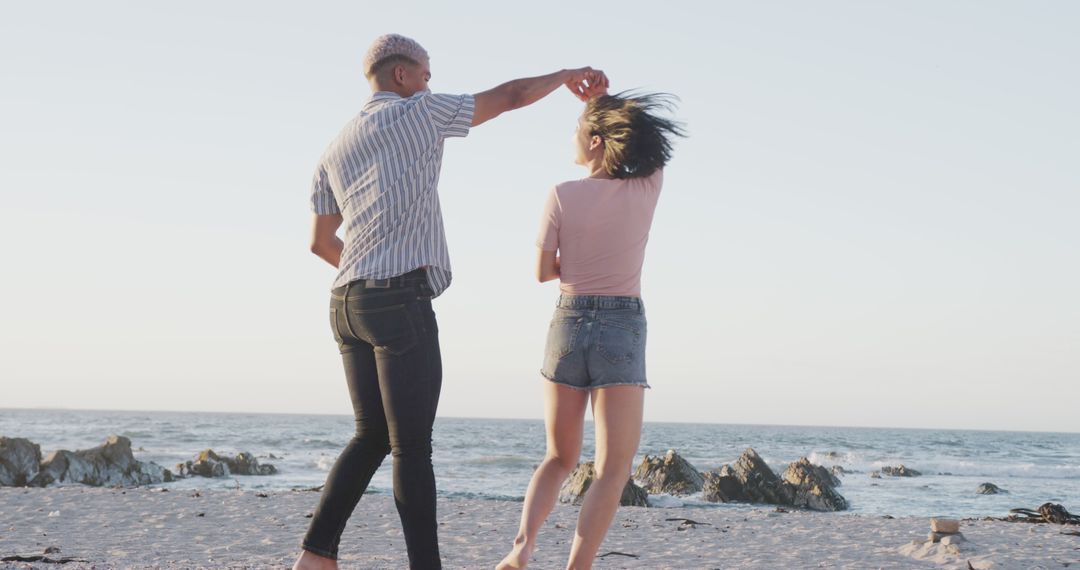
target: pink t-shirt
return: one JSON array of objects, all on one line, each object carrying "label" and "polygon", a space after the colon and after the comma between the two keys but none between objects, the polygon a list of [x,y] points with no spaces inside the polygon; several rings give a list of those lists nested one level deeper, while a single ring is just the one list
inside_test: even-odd
[{"label": "pink t-shirt", "polygon": [[663,178],[662,170],[646,178],[620,179],[584,179],[562,183],[553,188],[546,203],[537,245],[544,251],[560,251],[560,289],[562,293],[576,295],[640,296],[640,278],[649,233]]}]

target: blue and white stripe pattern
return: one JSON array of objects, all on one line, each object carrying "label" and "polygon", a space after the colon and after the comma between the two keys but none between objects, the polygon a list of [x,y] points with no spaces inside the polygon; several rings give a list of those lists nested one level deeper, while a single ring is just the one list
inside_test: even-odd
[{"label": "blue and white stripe pattern", "polygon": [[313,180],[310,200],[313,212],[321,215],[342,214],[344,245],[338,275],[331,287],[337,287],[358,279],[382,279],[396,276],[424,266],[428,266],[428,279],[436,297],[450,285],[451,269],[437,189],[445,138],[467,136],[471,125],[475,103],[472,95],[445,95],[422,91],[409,98],[386,92],[376,92],[359,113],[330,144],[320,161]]}]

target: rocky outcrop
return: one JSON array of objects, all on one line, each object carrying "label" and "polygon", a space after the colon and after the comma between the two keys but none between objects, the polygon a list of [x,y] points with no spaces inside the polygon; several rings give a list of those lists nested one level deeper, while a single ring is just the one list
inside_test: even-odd
[{"label": "rocky outcrop", "polygon": [[846,510],[848,506],[846,499],[837,492],[834,487],[838,480],[824,467],[811,464],[808,459],[804,457],[788,466],[781,479],[792,488],[792,506],[819,511],[837,511]]},{"label": "rocky outcrop", "polygon": [[742,483],[738,479],[729,465],[724,465],[717,471],[704,472],[703,499],[710,502],[748,502],[749,498],[743,491]]},{"label": "rocky outcrop", "polygon": [[674,495],[687,495],[697,493],[703,490],[704,479],[701,473],[673,450],[669,450],[663,457],[646,455],[634,474],[633,479],[640,483],[643,488],[650,493],[666,493]]},{"label": "rocky outcrop", "polygon": [[60,450],[50,453],[41,463],[39,475],[30,485],[43,486],[55,483],[79,483],[94,486],[120,486],[125,487],[154,484],[173,481],[172,472],[154,463],[138,461],[133,457],[130,440],[123,436],[113,435],[108,437],[104,444],[94,448],[72,452],[67,450]]},{"label": "rocky outcrop", "polygon": [[752,448],[748,448],[736,461],[732,469],[735,476],[743,486],[743,491],[749,498],[750,502],[756,502],[780,505],[792,505],[792,492],[768,466],[762,458]]},{"label": "rocky outcrop", "polygon": [[915,477],[920,476],[923,474],[916,470],[907,467],[901,464],[899,467],[886,466],[881,468],[879,474],[896,477]]},{"label": "rocky outcrop", "polygon": [[227,458],[226,461],[233,473],[243,475],[272,475],[278,472],[276,467],[271,464],[260,464],[253,454],[246,452],[239,452],[230,463]]},{"label": "rocky outcrop", "polygon": [[38,476],[42,456],[40,446],[24,438],[16,438],[0,437],[0,486],[26,486]]},{"label": "rocky outcrop", "polygon": [[191,477],[195,476],[210,477],[223,477],[231,475],[272,475],[277,473],[276,467],[270,464],[260,464],[253,454],[246,452],[241,452],[233,457],[225,457],[217,454],[211,449],[205,449],[193,460],[175,465],[178,477]]},{"label": "rocky outcrop", "polygon": [[987,482],[980,485],[976,490],[977,494],[988,495],[1006,493],[1009,492],[997,486],[992,483]]},{"label": "rocky outcrop", "polygon": [[846,473],[841,466],[837,465],[830,468],[811,463],[808,458],[804,457],[789,465],[782,479],[788,482],[787,473],[791,471],[793,467],[798,466],[797,468],[801,470],[811,470],[815,479],[821,481],[829,486],[834,487],[842,485],[842,482],[838,475]]},{"label": "rocky outcrop", "polygon": [[[79,483],[94,486],[114,486],[129,487],[174,481],[174,473],[152,462],[140,462],[133,457],[131,442],[127,437],[111,435],[102,446],[80,451],[57,450],[42,458],[40,447],[26,439],[0,437],[0,486],[44,486],[55,483]],[[178,477],[196,476],[217,477],[232,475],[272,475],[277,473],[277,468],[269,464],[260,464],[253,454],[244,451],[232,457],[224,457],[207,448],[193,460],[177,465]]]},{"label": "rocky outcrop", "polygon": [[834,488],[840,482],[830,470],[822,466],[812,464],[804,457],[788,466],[781,479],[752,448],[748,448],[732,466],[725,465],[718,471],[705,473],[703,495],[704,500],[712,502],[740,502],[763,503],[822,511],[832,511],[847,510],[848,502]]},{"label": "rocky outcrop", "polygon": [[[583,501],[586,492],[596,478],[596,473],[594,463],[590,461],[578,465],[570,475],[561,490],[559,497],[560,502],[578,505]],[[647,506],[647,499],[648,493],[642,488],[635,484],[632,479],[628,479],[620,499],[620,506]]]}]

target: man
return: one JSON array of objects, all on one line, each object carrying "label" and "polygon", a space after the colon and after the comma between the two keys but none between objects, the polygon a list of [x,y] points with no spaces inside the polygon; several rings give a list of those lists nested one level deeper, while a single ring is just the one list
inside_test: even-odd
[{"label": "man", "polygon": [[[331,469],[294,569],[336,568],[337,547],[346,522],[386,454],[393,454],[393,486],[411,569],[440,568],[435,501],[435,483],[431,460],[431,433],[441,386],[441,362],[435,317],[430,302],[450,285],[451,272],[437,190],[444,139],[466,136],[471,128],[509,111],[532,104],[564,84],[582,101],[591,85],[607,85],[604,73],[588,68],[560,71],[545,76],[515,80],[475,95],[432,94],[427,88],[431,75],[428,53],[414,40],[394,34],[377,37],[364,59],[364,72],[374,92],[358,114],[331,143],[318,164],[310,194],[314,216],[311,251],[340,270],[331,292],[330,323],[342,356],[356,421],[356,432]],[[344,225],[344,241],[335,234]]]}]

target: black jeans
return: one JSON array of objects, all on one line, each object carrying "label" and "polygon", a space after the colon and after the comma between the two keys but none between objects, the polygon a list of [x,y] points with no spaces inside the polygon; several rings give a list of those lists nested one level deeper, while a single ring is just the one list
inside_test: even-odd
[{"label": "black jeans", "polygon": [[442,373],[437,325],[430,301],[432,294],[422,269],[393,279],[389,287],[369,287],[365,281],[356,281],[332,291],[330,310],[331,325],[341,353],[355,416],[356,432],[332,467],[302,546],[307,551],[336,559],[339,540],[349,518],[378,467],[389,452],[393,455],[393,492],[412,569],[437,569],[441,567],[437,535],[435,480],[431,460],[432,429],[441,387]]}]

